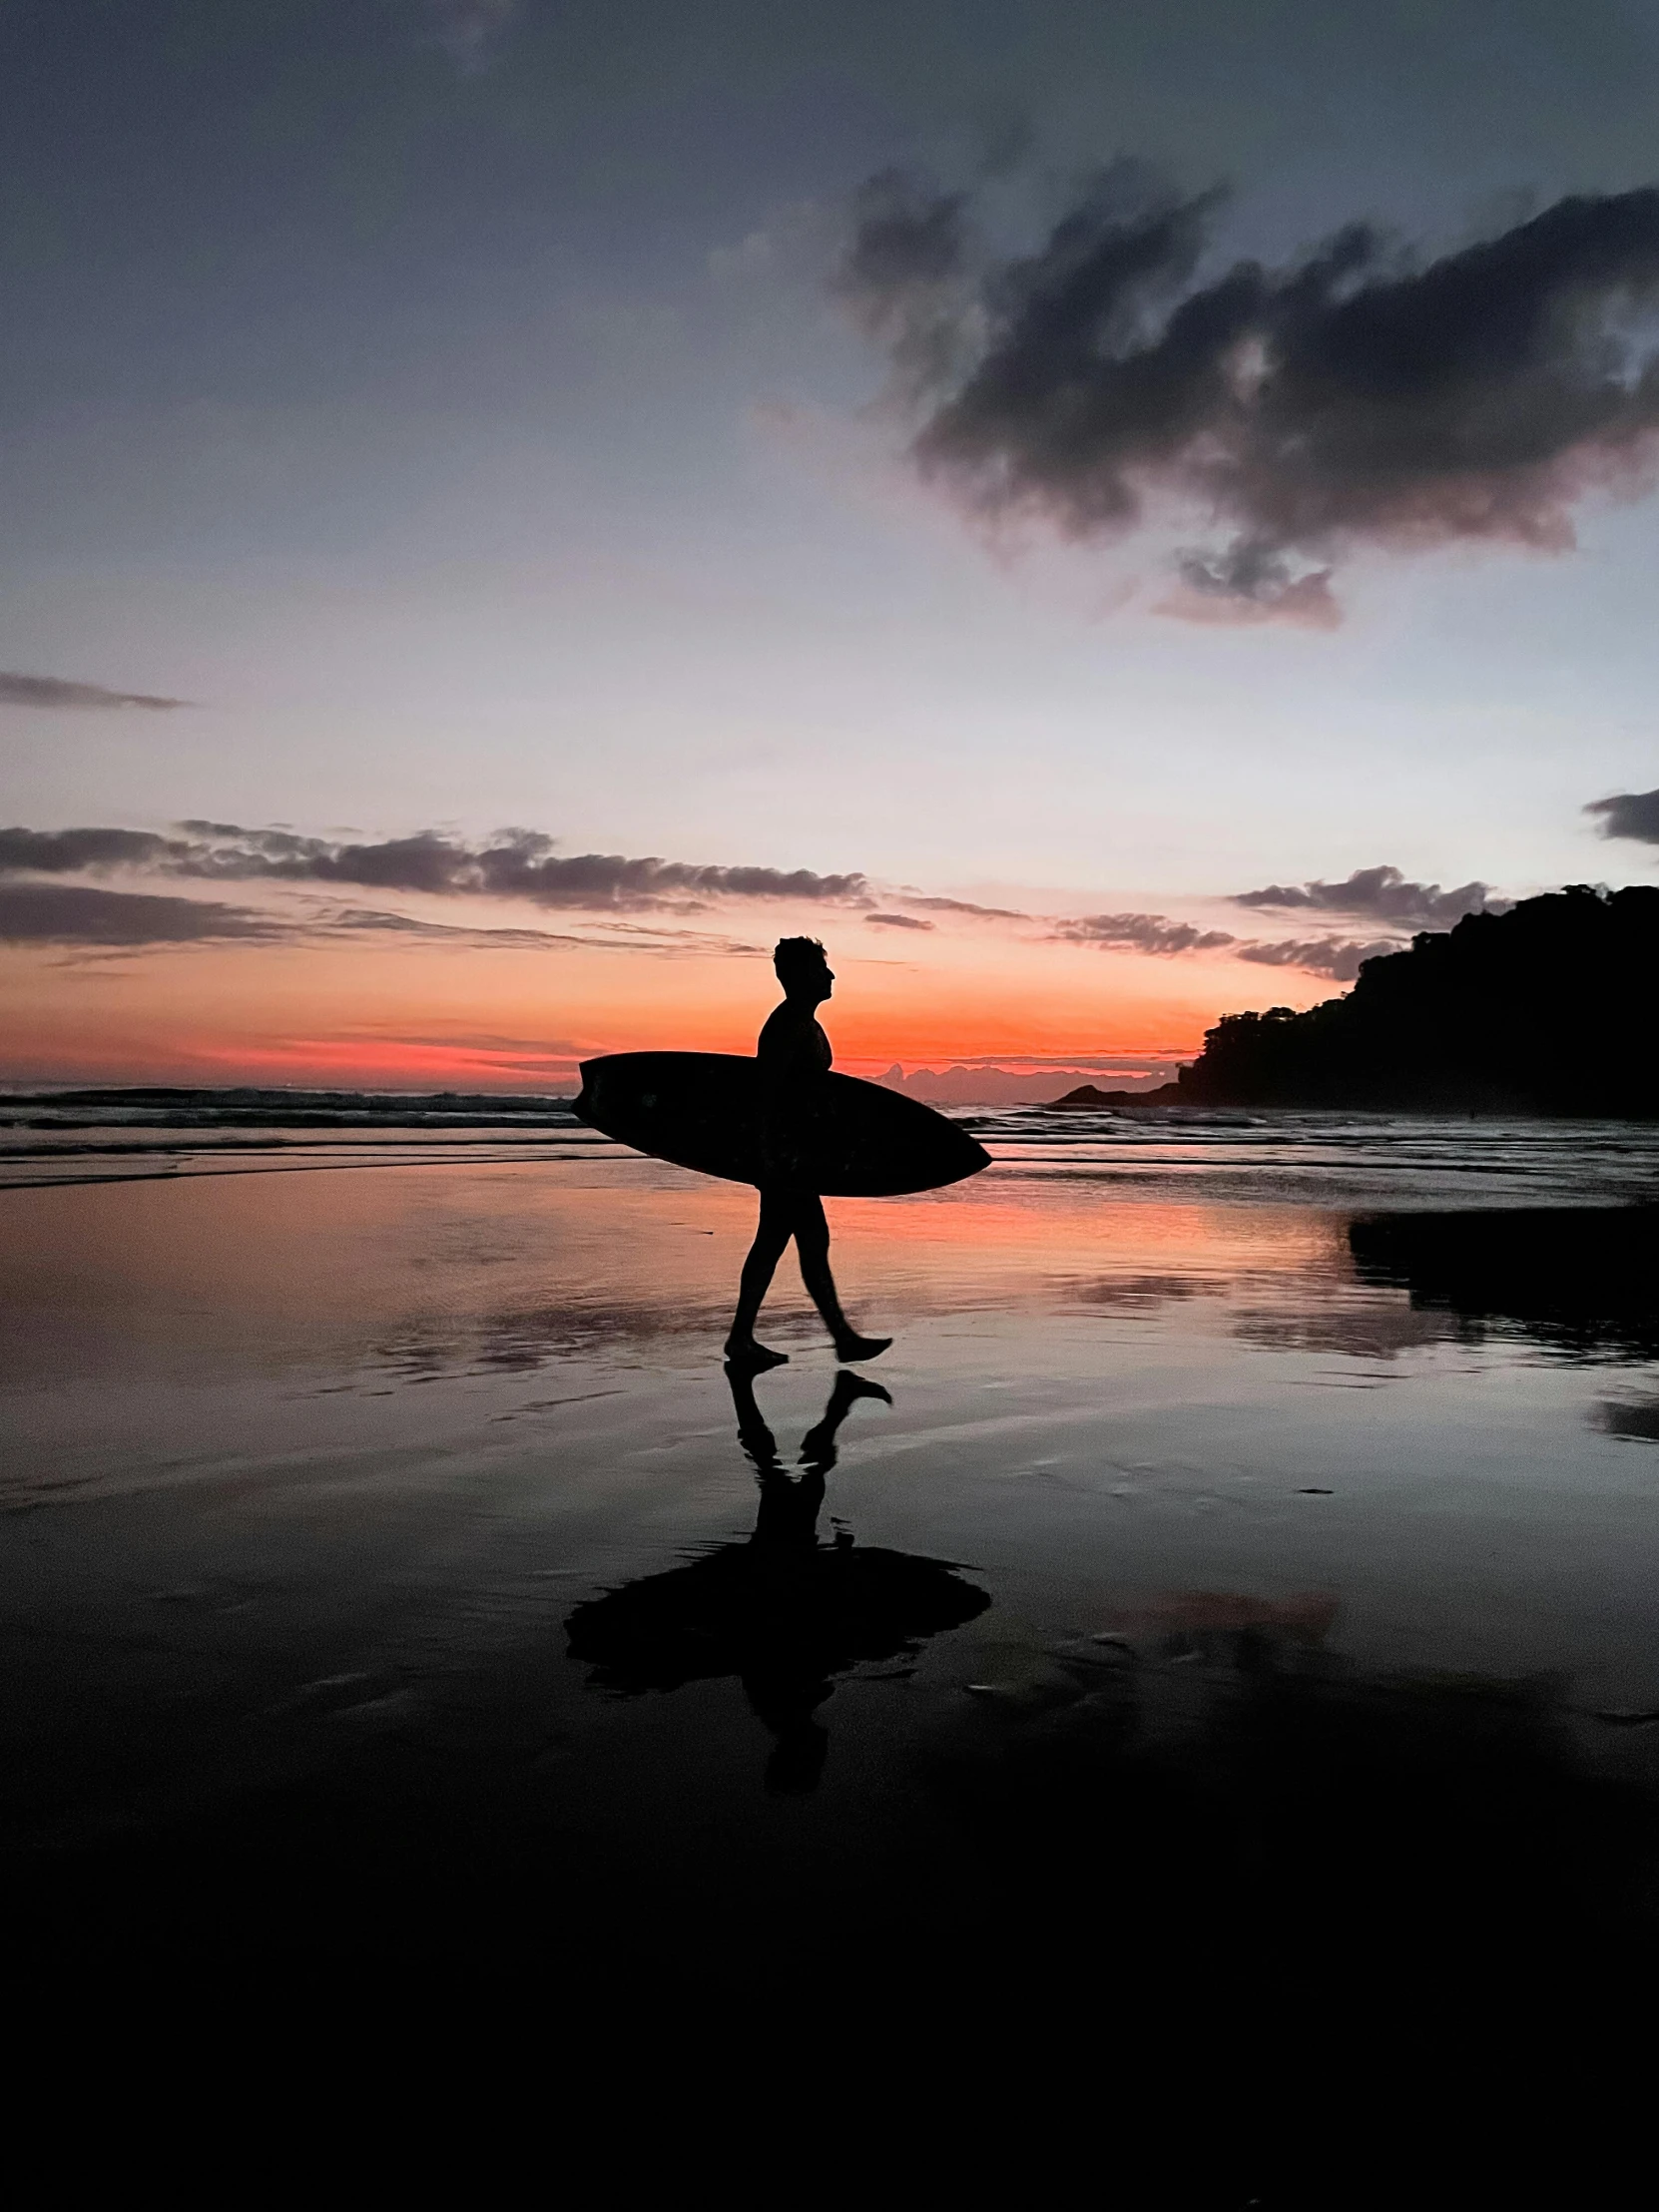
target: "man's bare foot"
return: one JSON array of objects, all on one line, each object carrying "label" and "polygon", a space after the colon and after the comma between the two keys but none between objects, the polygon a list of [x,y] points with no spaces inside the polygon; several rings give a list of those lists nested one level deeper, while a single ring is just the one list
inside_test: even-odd
[{"label": "man's bare foot", "polygon": [[893,1341],[891,1338],[867,1338],[851,1332],[836,1342],[836,1360],[842,1364],[872,1360],[888,1349]]},{"label": "man's bare foot", "polygon": [[727,1364],[748,1373],[759,1373],[789,1362],[789,1355],[764,1347],[752,1338],[742,1341],[729,1339],[723,1349]]}]

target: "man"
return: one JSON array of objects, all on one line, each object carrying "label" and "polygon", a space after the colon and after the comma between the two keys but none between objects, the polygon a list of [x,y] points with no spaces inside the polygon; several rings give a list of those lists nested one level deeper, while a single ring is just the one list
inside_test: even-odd
[{"label": "man", "polygon": [[729,1361],[754,1373],[787,1362],[788,1355],[761,1346],[753,1335],[760,1308],[786,1246],[794,1239],[803,1280],[834,1342],[837,1359],[842,1363],[871,1360],[890,1346],[891,1338],[863,1338],[850,1326],[841,1310],[829,1262],[830,1231],[819,1194],[805,1185],[799,1157],[803,1123],[813,1104],[815,1090],[832,1066],[831,1048],[815,1010],[831,995],[833,980],[823,945],[813,938],[782,939],[775,949],[775,967],[786,996],[762,1029],[756,1052],[761,1071],[763,1172],[759,1227],[743,1270],[737,1311],[725,1349]]}]

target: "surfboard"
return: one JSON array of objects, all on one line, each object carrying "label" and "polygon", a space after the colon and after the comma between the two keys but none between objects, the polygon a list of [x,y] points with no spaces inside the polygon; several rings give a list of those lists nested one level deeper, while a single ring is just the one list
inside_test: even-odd
[{"label": "surfboard", "polygon": [[[644,1052],[605,1056],[581,1064],[583,1088],[572,1109],[580,1120],[638,1151],[722,1179],[759,1185],[763,1181],[759,1066],[753,1057],[702,1053]],[[831,1073],[825,1076],[792,1126],[799,1186],[829,1196],[896,1196],[942,1188],[976,1173],[989,1164],[989,1156],[964,1128],[916,1101],[862,1079]]]}]

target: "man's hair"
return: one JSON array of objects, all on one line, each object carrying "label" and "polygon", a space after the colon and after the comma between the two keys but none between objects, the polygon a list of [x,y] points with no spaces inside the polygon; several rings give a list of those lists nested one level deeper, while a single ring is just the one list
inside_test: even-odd
[{"label": "man's hair", "polygon": [[827,953],[821,941],[810,937],[786,937],[779,941],[774,951],[774,965],[780,981],[787,988],[791,977],[827,964]]}]

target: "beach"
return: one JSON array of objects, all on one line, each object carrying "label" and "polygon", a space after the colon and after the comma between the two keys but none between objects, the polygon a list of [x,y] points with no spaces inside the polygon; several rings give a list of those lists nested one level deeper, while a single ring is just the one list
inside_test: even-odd
[{"label": "beach", "polygon": [[[5,1346],[8,1860],[23,1895],[79,1902],[18,1931],[26,1970],[200,1975],[526,1983],[574,1972],[592,2001],[653,1976],[778,1975],[778,1915],[815,1958],[856,1927],[895,1926],[966,1976],[1038,1970],[1012,1926],[1086,1927],[1130,1886],[1135,1936],[1112,1935],[1120,2005],[1200,1970],[1263,1973],[1261,1897],[1296,1869],[1271,1947],[1285,1972],[1354,1978],[1357,1885],[1370,1927],[1425,1926],[1424,1831],[1461,1940],[1525,1890],[1534,1938],[1635,1956],[1659,1743],[1659,1305],[1653,1286],[1659,1139],[1637,1126],[1168,1115],[969,1115],[994,1164],[971,1182],[917,1199],[830,1202],[836,1269],[850,1313],[897,1339],[851,1398],[787,1260],[763,1329],[791,1363],[734,1389],[719,1357],[754,1194],[626,1154],[557,1114],[538,1130],[378,1131],[341,1153],[338,1129],[132,1128],[41,1116],[14,1140],[0,1281]],[[1347,1952],[1303,1958],[1307,1901],[1338,1897]]]}]

